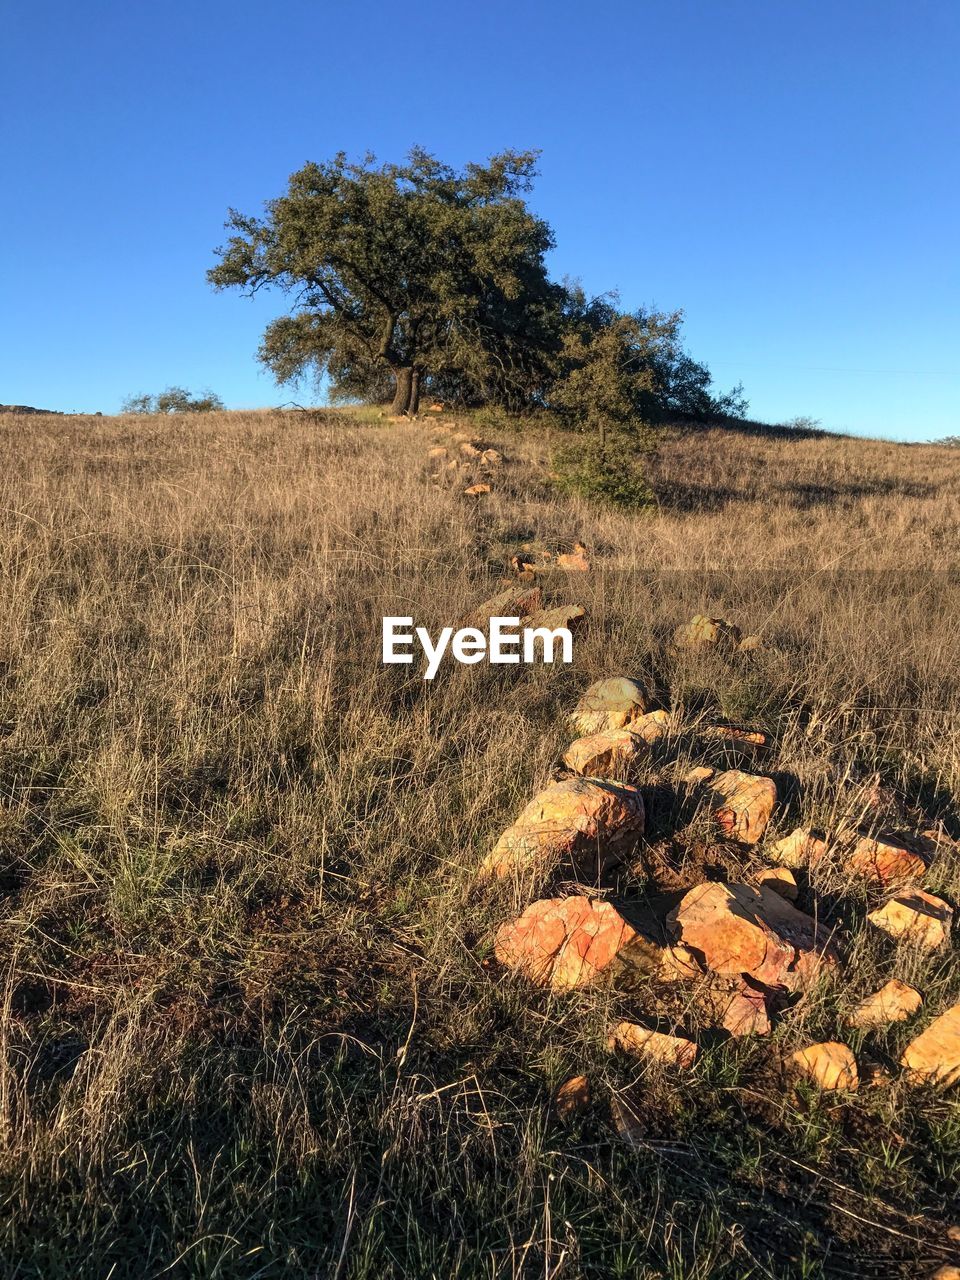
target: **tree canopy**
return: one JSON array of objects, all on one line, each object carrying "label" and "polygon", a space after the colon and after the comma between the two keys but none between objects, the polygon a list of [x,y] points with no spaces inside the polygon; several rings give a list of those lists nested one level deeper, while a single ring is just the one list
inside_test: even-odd
[{"label": "tree canopy", "polygon": [[326,375],[335,398],[392,399],[394,414],[416,414],[422,392],[464,404],[497,404],[513,409],[550,408],[581,425],[623,425],[667,411],[699,414],[742,411],[745,402],[712,398],[709,371],[686,354],[680,339],[682,313],[621,312],[614,297],[588,299],[578,286],[550,281],[544,258],[554,244],[550,226],[530,210],[525,199],[536,172],[537,152],[507,151],[458,171],[416,148],[403,164],[378,164],[373,155],[351,164],[342,152],[325,164],[309,163],[290,177],[286,193],[266,204],[264,217],[249,217],[231,209],[227,226],[232,233],[207,277],[217,289],[238,287],[253,294],[272,286],[291,296],[291,310],[268,325],[258,355],[280,383]]}]

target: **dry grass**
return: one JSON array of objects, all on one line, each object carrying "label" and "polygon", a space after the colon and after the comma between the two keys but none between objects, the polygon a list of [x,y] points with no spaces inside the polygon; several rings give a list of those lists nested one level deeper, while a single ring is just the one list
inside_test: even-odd
[{"label": "dry grass", "polygon": [[[684,728],[656,753],[647,777],[652,847],[674,853],[678,878],[702,875],[690,848],[671,844],[678,822],[706,830],[670,781],[690,763],[720,758],[695,735],[699,720],[717,713],[760,721],[775,734],[783,801],[770,836],[843,818],[910,831],[958,823],[960,451],[727,431],[669,433],[651,466],[660,512],[629,517],[556,496],[549,483],[550,440],[537,433],[496,437],[512,461],[488,499],[470,504],[456,485],[431,484],[424,454],[431,427],[358,422],[345,415],[224,414],[186,421],[3,418],[0,762],[0,1271],[10,1277],[544,1277],[916,1276],[953,1257],[946,1230],[960,1170],[958,1098],[889,1084],[836,1102],[796,1097],[783,1087],[779,1056],[810,1038],[834,1035],[843,1010],[893,973],[921,987],[927,1001],[916,1027],[959,994],[956,957],[882,945],[862,923],[869,895],[834,863],[816,871],[801,900],[843,931],[845,970],[784,1017],[769,1042],[716,1042],[676,994],[656,988],[544,997],[489,964],[490,928],[521,903],[521,889],[477,892],[471,872],[498,832],[556,765],[566,710],[590,679],[623,672],[650,683]],[[594,552],[595,571],[554,588],[583,600],[590,618],[571,669],[449,668],[427,685],[415,669],[380,666],[380,616],[405,611],[433,629],[492,593],[513,548],[531,537],[559,544],[581,537]],[[601,1046],[611,1013],[655,1016],[702,1036],[700,1064],[686,1079],[609,1057]],[[671,655],[666,642],[678,621],[715,608],[766,640],[751,657]],[[592,1074],[595,1103],[572,1130],[560,1127],[548,1104],[553,1086],[580,1069]],[[857,1039],[861,1060],[894,1061],[912,1026]],[[955,904],[960,896],[957,858],[943,852],[929,882]],[[651,884],[644,850],[620,887],[641,896]],[[712,851],[738,873],[763,864],[758,852]],[[635,1113],[627,1139],[610,1125],[610,1100]],[[880,773],[881,807],[865,811],[863,781]]]}]

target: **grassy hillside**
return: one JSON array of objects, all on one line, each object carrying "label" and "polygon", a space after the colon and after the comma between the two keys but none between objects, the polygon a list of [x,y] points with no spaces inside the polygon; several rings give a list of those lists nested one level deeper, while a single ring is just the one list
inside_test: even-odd
[{"label": "grassy hillside", "polygon": [[[444,429],[327,415],[229,413],[182,420],[0,418],[0,612],[0,1274],[9,1277],[464,1277],[918,1277],[960,1257],[947,1227],[960,1221],[960,1092],[909,1087],[894,1067],[905,1042],[960,994],[957,952],[894,947],[864,923],[878,894],[834,860],[801,877],[801,902],[842,939],[842,968],[780,1017],[768,1039],[723,1040],[675,985],[549,995],[498,969],[490,939],[543,885],[477,886],[475,869],[500,832],[555,769],[570,735],[563,719],[589,681],[621,673],[641,680],[675,720],[643,775],[650,831],[614,889],[636,900],[721,875],[740,880],[766,864],[764,846],[798,826],[879,825],[941,838],[927,887],[958,905],[960,816],[960,451],[825,437],[695,429],[666,432],[649,469],[660,508],[630,516],[558,495],[550,481],[551,440],[541,434],[485,433],[509,460],[477,501],[461,491],[480,471],[436,472],[426,453]],[[546,576],[545,595],[586,607],[572,667],[445,667],[431,684],[415,668],[380,665],[380,617],[403,612],[435,631],[495,592],[524,542],[567,551],[578,538],[590,549],[590,573]],[[751,851],[718,840],[676,780],[693,765],[729,761],[697,728],[720,715],[766,727],[781,798],[766,841]],[[822,1096],[786,1083],[781,1061],[799,1045],[840,1035],[857,1051],[865,1081],[856,1094]],[[605,1034],[615,1016],[680,1028],[702,1047],[687,1074],[607,1052]],[[870,1034],[837,1032],[850,1007],[892,975],[918,986],[926,1003],[913,1022]],[[669,640],[677,624],[713,611],[764,640],[752,653],[674,653]],[[566,1125],[550,1101],[557,1085],[588,1072],[593,1102]]]}]

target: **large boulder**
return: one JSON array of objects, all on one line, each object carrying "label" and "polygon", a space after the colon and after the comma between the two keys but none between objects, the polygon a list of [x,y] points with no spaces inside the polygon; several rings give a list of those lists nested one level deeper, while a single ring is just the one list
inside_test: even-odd
[{"label": "large boulder", "polygon": [[588,687],[580,699],[570,717],[574,729],[580,735],[589,735],[609,729],[625,728],[641,718],[647,710],[647,694],[639,683],[626,677],[614,677],[598,681]]},{"label": "large boulder", "polygon": [[609,978],[630,969],[651,973],[659,965],[661,948],[634,928],[610,902],[575,895],[562,898],[544,899],[533,903],[516,919],[501,926],[495,937],[495,956],[501,964],[521,973],[537,985],[560,991],[573,989],[593,983],[602,975]]},{"label": "large boulder", "polygon": [[638,767],[647,761],[650,755],[650,748],[643,738],[627,729],[614,729],[579,738],[571,744],[563,756],[563,762],[572,772],[589,777],[626,780],[635,773]]},{"label": "large boulder", "polygon": [[642,796],[636,787],[623,783],[592,778],[572,777],[550,784],[525,807],[516,820],[501,836],[481,865],[481,875],[501,878],[524,869],[549,870],[555,862],[566,861],[570,872],[579,878],[593,880],[623,860],[644,831],[645,814]]},{"label": "large boulder", "polygon": [[796,992],[815,981],[825,965],[835,964],[838,958],[830,940],[814,920],[794,907],[773,889],[763,885],[756,887],[743,884],[710,882],[694,886],[668,916],[668,927],[674,939],[689,949],[705,969],[722,977],[743,975],[762,985]]},{"label": "large boulder", "polygon": [[956,1004],[938,1017],[919,1035],[909,1043],[902,1056],[901,1063],[907,1071],[909,1080],[913,1083],[930,1083],[942,1086],[952,1085],[960,1080],[960,1004]]},{"label": "large boulder", "polygon": [[714,777],[710,782],[710,788],[718,802],[713,816],[725,834],[745,844],[756,844],[764,834],[777,799],[777,790],[773,779],[736,770],[728,770]]}]

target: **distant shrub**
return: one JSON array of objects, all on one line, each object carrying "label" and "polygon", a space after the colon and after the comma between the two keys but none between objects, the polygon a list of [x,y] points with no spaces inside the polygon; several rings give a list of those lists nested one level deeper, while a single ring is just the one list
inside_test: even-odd
[{"label": "distant shrub", "polygon": [[799,416],[780,424],[786,429],[798,431],[822,431],[822,421],[809,416]]},{"label": "distant shrub", "polygon": [[224,403],[218,396],[208,390],[197,396],[183,388],[174,386],[154,395],[144,394],[130,396],[122,404],[121,411],[126,413],[163,415],[192,412],[210,412],[225,409]]},{"label": "distant shrub", "polygon": [[960,435],[950,435],[931,442],[939,445],[960,448]]},{"label": "distant shrub", "polygon": [[654,506],[656,498],[644,474],[644,456],[649,447],[639,443],[635,435],[616,433],[604,442],[594,439],[556,450],[552,459],[555,485],[563,492],[625,509],[636,510]]}]

